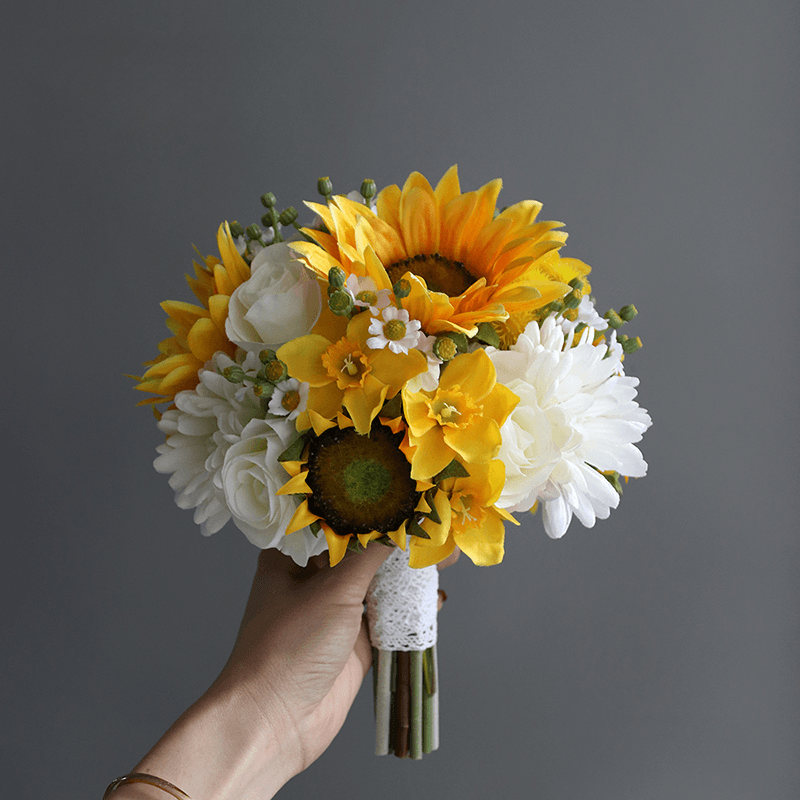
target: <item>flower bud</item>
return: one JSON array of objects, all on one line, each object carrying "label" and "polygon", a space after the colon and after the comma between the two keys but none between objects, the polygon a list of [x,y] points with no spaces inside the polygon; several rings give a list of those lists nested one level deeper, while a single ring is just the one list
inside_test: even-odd
[{"label": "flower bud", "polygon": [[270,192],[268,192],[261,196],[261,202],[264,207],[271,209],[276,205],[276,198],[274,194]]},{"label": "flower bud", "polygon": [[222,373],[227,380],[232,383],[242,383],[245,376],[244,370],[238,366],[233,365],[224,369]]},{"label": "flower bud", "polygon": [[247,227],[245,231],[247,236],[249,240],[254,241],[260,239],[263,233],[261,229],[256,223]]},{"label": "flower bud", "polygon": [[368,203],[371,198],[376,194],[376,185],[374,181],[370,179],[365,179],[362,183],[360,191],[361,194]]},{"label": "flower bud", "polygon": [[329,198],[332,192],[332,183],[329,177],[322,177],[318,179],[317,187],[319,194],[326,198],[326,201]]},{"label": "flower bud", "polygon": [[628,322],[637,316],[638,312],[634,305],[630,304],[622,307],[619,311],[619,315],[624,321]]},{"label": "flower bud", "polygon": [[264,364],[258,374],[259,378],[273,383],[277,383],[288,377],[288,373],[285,363],[276,358]]},{"label": "flower bud", "polygon": [[407,297],[411,291],[411,284],[407,279],[401,278],[394,285],[392,291],[397,299],[401,299]]},{"label": "flower bud", "polygon": [[237,238],[244,235],[244,229],[241,224],[235,221],[229,225],[232,237]]},{"label": "flower bud", "polygon": [[581,279],[576,277],[569,281],[568,285],[576,292],[580,292],[584,289],[584,284]]},{"label": "flower bud", "polygon": [[571,310],[577,308],[580,304],[580,298],[577,294],[573,293],[564,298],[564,307]]},{"label": "flower bud", "polygon": [[262,364],[266,364],[276,359],[276,352],[271,349],[264,349],[259,352],[258,356]]},{"label": "flower bud", "polygon": [[262,223],[266,228],[274,227],[276,218],[276,215],[274,209],[269,209],[261,218]]},{"label": "flower bud", "polygon": [[329,285],[335,289],[340,289],[345,285],[346,277],[344,270],[335,266],[329,269],[328,278]]},{"label": "flower bud", "polygon": [[292,225],[290,224],[294,223],[298,216],[298,211],[294,207],[290,206],[280,213],[279,219],[280,223],[285,226]]},{"label": "flower bud", "polygon": [[435,341],[432,349],[434,354],[443,361],[449,361],[454,358],[458,351],[456,343],[449,336],[438,336]]},{"label": "flower bud", "polygon": [[642,347],[642,343],[639,337],[632,338],[624,337],[619,337],[618,341],[619,341],[625,354],[630,354],[635,352]]},{"label": "flower bud", "polygon": [[337,289],[329,296],[328,302],[331,310],[335,315],[345,316],[349,315],[353,308],[353,303],[351,295],[348,292]]},{"label": "flower bud", "polygon": [[609,326],[614,329],[618,329],[624,324],[624,320],[613,310],[608,310],[604,316],[607,321]]}]

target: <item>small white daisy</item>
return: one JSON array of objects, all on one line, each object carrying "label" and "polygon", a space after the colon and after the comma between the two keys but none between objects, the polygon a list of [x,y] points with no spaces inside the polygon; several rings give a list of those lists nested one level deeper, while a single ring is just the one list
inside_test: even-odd
[{"label": "small white daisy", "polygon": [[277,384],[269,402],[268,411],[273,415],[286,417],[287,420],[295,420],[306,408],[309,389],[309,384],[293,378],[290,378]]},{"label": "small white daisy", "polygon": [[367,308],[374,314],[388,306],[390,302],[390,291],[385,289],[378,291],[372,278],[368,276],[357,276],[352,274],[347,276],[344,288],[351,296],[356,306]]},{"label": "small white daisy", "polygon": [[421,324],[419,320],[410,320],[408,311],[390,306],[385,308],[378,314],[374,313],[368,331],[372,336],[367,341],[368,346],[373,349],[383,349],[388,346],[390,352],[407,354],[409,350],[416,347],[419,340]]}]

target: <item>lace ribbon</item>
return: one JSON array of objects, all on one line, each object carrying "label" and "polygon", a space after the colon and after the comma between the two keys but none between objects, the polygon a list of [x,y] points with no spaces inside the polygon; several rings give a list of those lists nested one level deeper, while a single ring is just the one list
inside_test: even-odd
[{"label": "lace ribbon", "polygon": [[367,613],[371,642],[378,650],[405,651],[423,651],[435,645],[437,638],[438,572],[436,566],[415,569],[408,566],[408,552],[397,548],[382,565],[369,587],[367,595]]}]

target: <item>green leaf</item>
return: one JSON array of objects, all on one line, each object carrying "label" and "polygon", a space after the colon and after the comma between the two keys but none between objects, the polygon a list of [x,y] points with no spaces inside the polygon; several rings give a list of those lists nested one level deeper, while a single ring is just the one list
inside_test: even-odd
[{"label": "green leaf", "polygon": [[321,524],[316,520],[309,525],[309,528],[314,536],[318,536],[321,530]]},{"label": "green leaf", "polygon": [[460,353],[461,352],[466,352],[468,348],[469,344],[467,337],[464,333],[448,331],[441,335],[446,336],[452,340],[456,345]]},{"label": "green leaf", "polygon": [[390,419],[394,419],[402,416],[403,411],[401,394],[399,392],[391,399],[385,402],[378,416]]},{"label": "green leaf", "polygon": [[434,504],[433,499],[437,491],[437,488],[431,488],[425,494],[425,498],[431,510],[425,514],[430,520],[437,524],[441,524],[441,519],[439,513],[438,513]]},{"label": "green leaf", "polygon": [[295,461],[299,461],[302,455],[302,452],[305,445],[305,436],[300,436],[285,450],[278,457],[278,462]]},{"label": "green leaf", "polygon": [[424,539],[430,539],[430,537],[421,526],[417,521],[415,517],[407,523],[407,533],[418,537]]},{"label": "green leaf", "polygon": [[500,341],[498,333],[492,325],[488,322],[483,322],[478,325],[478,330],[474,338],[483,343],[493,347],[500,348]]},{"label": "green leaf", "polygon": [[433,483],[438,483],[449,478],[461,478],[468,477],[469,473],[466,469],[457,459],[453,459],[444,469],[433,478]]}]

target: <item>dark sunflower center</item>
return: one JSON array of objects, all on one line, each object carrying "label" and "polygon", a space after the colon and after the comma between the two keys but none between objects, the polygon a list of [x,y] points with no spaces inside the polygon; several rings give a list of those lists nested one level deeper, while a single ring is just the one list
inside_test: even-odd
[{"label": "dark sunflower center", "polygon": [[312,440],[309,446],[307,482],[312,491],[308,499],[308,509],[325,520],[338,535],[369,533],[374,530],[385,532],[395,531],[402,522],[412,517],[420,496],[415,481],[410,478],[410,464],[399,449],[403,433],[393,434],[386,426],[376,423],[368,435],[358,435],[353,428],[344,429],[332,428]]},{"label": "dark sunflower center", "polygon": [[451,297],[457,297],[477,280],[465,267],[463,263],[446,258],[437,253],[426,255],[418,255],[411,258],[396,262],[387,267],[387,272],[393,285],[408,271],[424,279],[429,290],[446,294]]}]

